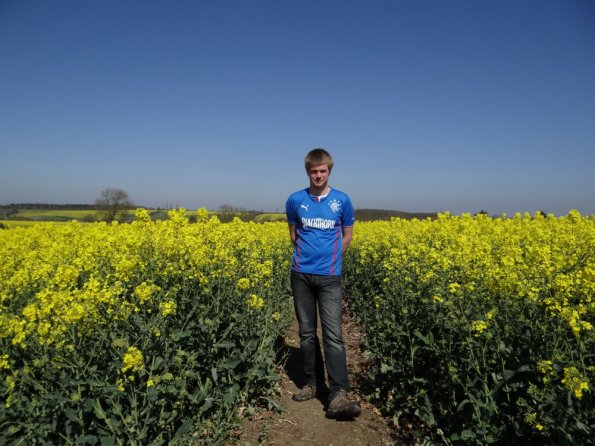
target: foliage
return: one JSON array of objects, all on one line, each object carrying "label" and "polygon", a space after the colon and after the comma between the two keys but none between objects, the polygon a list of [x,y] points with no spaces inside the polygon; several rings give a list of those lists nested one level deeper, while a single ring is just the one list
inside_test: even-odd
[{"label": "foliage", "polygon": [[439,215],[438,220],[408,221],[399,219],[358,225],[344,265],[350,303],[367,328],[366,349],[374,361],[370,375],[377,389],[372,397],[397,423],[405,416],[415,416],[433,432],[433,439],[448,444],[590,444],[595,424],[592,389],[595,372],[594,348],[595,280],[595,221],[574,211],[565,217],[517,215],[512,219],[491,219],[485,215],[453,217],[447,214]]},{"label": "foliage", "polygon": [[107,188],[102,191],[100,197],[96,201],[96,205],[99,210],[99,213],[103,220],[110,223],[120,217],[120,218],[124,216],[124,210],[132,208],[133,204],[127,193],[124,190],[111,188]]},{"label": "foliage", "polygon": [[0,233],[0,255],[4,261],[0,268],[0,391],[4,398],[0,410],[0,444],[220,444],[231,426],[243,414],[252,412],[257,406],[274,404],[273,386],[276,376],[274,343],[290,318],[287,271],[291,252],[285,226],[246,224],[236,220],[224,226],[204,210],[197,211],[197,224],[189,224],[184,210],[170,211],[168,221],[152,222],[147,211],[139,208],[136,221],[129,225],[99,223],[54,225],[41,223],[28,228],[14,228]]},{"label": "foliage", "polygon": [[[225,224],[203,208],[194,213],[191,225],[187,210],[168,211],[166,221],[153,221],[148,210],[138,209],[133,224],[38,223],[28,228],[11,227],[0,233],[0,387],[0,444],[220,444],[237,418],[261,405],[275,405],[272,384],[276,378],[274,343],[291,318],[288,277],[291,250],[286,223],[242,223],[237,217]],[[539,214],[493,219],[484,214],[455,217],[443,213],[435,219],[382,221],[358,224],[344,262],[346,296],[366,329],[365,346],[373,361],[369,375],[376,387],[370,398],[398,423],[405,417],[415,417],[432,433],[431,441],[453,444],[592,444],[595,415],[592,392],[594,376],[595,219],[573,212],[561,218]]]}]

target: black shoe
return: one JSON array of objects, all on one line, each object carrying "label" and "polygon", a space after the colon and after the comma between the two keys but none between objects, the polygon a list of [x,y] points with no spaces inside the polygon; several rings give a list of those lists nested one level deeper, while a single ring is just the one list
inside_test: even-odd
[{"label": "black shoe", "polygon": [[292,399],[299,402],[306,401],[315,398],[317,395],[317,389],[315,385],[306,385],[296,393],[293,394]]},{"label": "black shoe", "polygon": [[329,418],[353,418],[358,417],[361,413],[361,407],[359,402],[350,399],[346,391],[342,389],[340,389],[330,402],[325,415]]}]

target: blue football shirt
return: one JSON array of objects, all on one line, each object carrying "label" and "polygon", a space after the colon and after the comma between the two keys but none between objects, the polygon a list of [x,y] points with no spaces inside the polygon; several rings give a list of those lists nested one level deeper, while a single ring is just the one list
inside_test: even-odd
[{"label": "blue football shirt", "polygon": [[327,196],[320,198],[310,195],[308,188],[290,194],[286,204],[286,212],[288,223],[296,226],[296,238],[292,266],[293,271],[305,273],[323,275],[340,275],[342,263],[342,228],[353,226],[355,221],[353,205],[348,195],[338,190],[331,188]]}]

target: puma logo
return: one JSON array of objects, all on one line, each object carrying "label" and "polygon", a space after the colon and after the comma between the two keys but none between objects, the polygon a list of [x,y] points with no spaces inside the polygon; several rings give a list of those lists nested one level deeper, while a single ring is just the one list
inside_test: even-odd
[{"label": "puma logo", "polygon": [[302,204],[301,207],[302,208],[304,208],[307,212],[308,210],[309,204],[307,205]]}]

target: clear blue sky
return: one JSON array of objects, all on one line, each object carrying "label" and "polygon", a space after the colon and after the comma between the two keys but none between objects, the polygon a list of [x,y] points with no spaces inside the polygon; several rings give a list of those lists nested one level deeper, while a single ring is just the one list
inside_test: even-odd
[{"label": "clear blue sky", "polygon": [[288,194],[309,184],[303,166],[304,155],[313,147],[326,147],[336,159],[330,185],[350,194],[355,207],[419,211],[511,213],[542,210],[560,215],[577,208],[583,214],[595,214],[595,2],[591,0],[395,0],[388,1],[312,0],[228,1],[70,0],[0,0],[0,202],[93,203],[105,187],[125,189],[137,205],[216,209],[223,204],[258,210],[282,211]]}]

